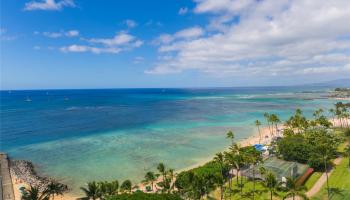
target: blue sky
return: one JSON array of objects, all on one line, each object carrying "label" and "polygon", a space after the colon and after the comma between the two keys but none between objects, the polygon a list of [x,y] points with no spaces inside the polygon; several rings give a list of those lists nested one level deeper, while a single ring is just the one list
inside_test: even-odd
[{"label": "blue sky", "polygon": [[1,4],[1,89],[77,88],[161,87],[192,87],[270,85],[285,85],[323,81],[350,77],[350,26],[345,25],[350,17],[350,2],[338,0],[330,2],[308,1],[281,1],[277,4],[272,1],[240,0],[154,0],[146,1],[132,0],[104,1],[60,0],[31,1],[23,0],[3,0]]}]

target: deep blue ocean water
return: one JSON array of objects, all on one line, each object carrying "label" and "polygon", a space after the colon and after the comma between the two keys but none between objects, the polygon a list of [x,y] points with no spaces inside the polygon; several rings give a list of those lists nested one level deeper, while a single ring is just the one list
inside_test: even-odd
[{"label": "deep blue ocean water", "polygon": [[309,117],[316,108],[329,109],[335,101],[325,98],[326,92],[331,88],[311,87],[251,87],[249,88],[218,88],[196,89],[111,89],[89,90],[46,90],[24,91],[1,91],[1,145],[0,150],[7,152],[12,158],[32,160],[37,166],[40,172],[57,178],[69,184],[74,190],[86,182],[91,180],[130,179],[134,181],[140,181],[143,177],[145,172],[155,168],[158,162],[163,162],[174,169],[181,169],[195,164],[226,148],[228,143],[225,138],[225,133],[229,130],[234,130],[239,141],[255,133],[254,121],[258,119],[264,122],[263,112],[277,113],[282,119],[286,119],[297,108],[302,108]]}]

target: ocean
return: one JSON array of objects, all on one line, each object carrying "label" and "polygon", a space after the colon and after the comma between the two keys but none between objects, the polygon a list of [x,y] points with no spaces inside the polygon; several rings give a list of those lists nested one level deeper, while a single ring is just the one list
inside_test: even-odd
[{"label": "ocean", "polygon": [[287,119],[297,108],[301,108],[307,116],[311,117],[314,110],[318,108],[329,109],[337,101],[325,98],[326,94],[331,88],[322,87],[251,87],[247,88],[213,88],[191,89],[115,89],[83,90],[50,90],[18,91],[1,91],[1,145],[0,150],[8,153],[11,158],[29,160],[35,163],[40,173],[50,176],[69,184],[75,193],[79,193],[79,187],[92,180],[121,180],[130,179],[134,182],[141,181],[148,170],[156,170],[156,165],[161,161],[168,167],[179,170],[193,165],[209,158],[218,152],[227,148],[229,142],[225,137],[226,131],[231,130],[235,132],[237,140],[242,140],[257,132],[254,122],[257,118],[265,124],[263,112],[275,113],[282,119]]}]

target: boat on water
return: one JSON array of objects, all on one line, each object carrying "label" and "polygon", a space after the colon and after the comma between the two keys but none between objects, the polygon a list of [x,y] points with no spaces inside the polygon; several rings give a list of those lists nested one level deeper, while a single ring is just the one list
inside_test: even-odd
[{"label": "boat on water", "polygon": [[31,102],[32,101],[28,96],[25,101],[27,102]]}]

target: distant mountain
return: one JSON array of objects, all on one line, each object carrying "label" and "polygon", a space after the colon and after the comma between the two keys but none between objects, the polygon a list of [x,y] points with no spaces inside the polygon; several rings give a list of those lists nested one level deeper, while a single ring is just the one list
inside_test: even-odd
[{"label": "distant mountain", "polygon": [[338,79],[330,81],[316,83],[308,84],[306,85],[315,86],[322,86],[339,87],[350,87],[350,79]]}]

